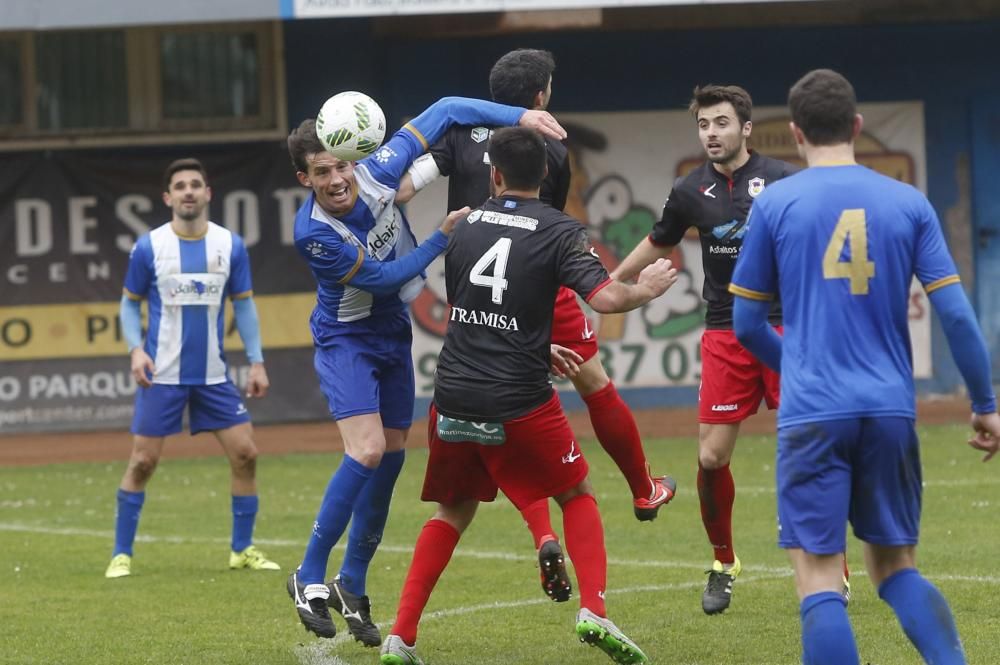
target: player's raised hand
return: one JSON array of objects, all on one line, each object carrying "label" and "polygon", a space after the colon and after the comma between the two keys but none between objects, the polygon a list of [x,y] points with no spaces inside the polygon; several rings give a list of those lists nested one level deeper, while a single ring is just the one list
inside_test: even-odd
[{"label": "player's raised hand", "polygon": [[578,375],[580,371],[579,365],[583,363],[583,357],[571,349],[554,344],[550,344],[551,373],[560,378],[572,378]]},{"label": "player's raised hand", "polygon": [[567,134],[565,130],[551,114],[546,111],[534,110],[528,110],[521,117],[518,123],[520,127],[526,127],[534,129],[547,137],[557,140],[562,140],[566,138]]},{"label": "player's raised hand", "polygon": [[1000,447],[1000,416],[996,412],[988,414],[972,414],[971,425],[976,433],[968,442],[970,446],[986,453],[983,458],[983,462],[989,461],[998,451]]},{"label": "player's raised hand", "polygon": [[142,387],[152,387],[152,377],[155,372],[155,364],[151,357],[147,354],[141,346],[138,346],[131,351],[131,372],[137,383]]},{"label": "player's raised hand", "polygon": [[653,298],[660,296],[674,284],[677,280],[677,270],[672,267],[672,262],[668,259],[660,258],[643,269],[640,273],[637,280],[637,284],[649,288],[653,293]]},{"label": "player's raised hand", "polygon": [[249,398],[259,398],[265,396],[269,388],[269,380],[265,369],[263,363],[252,363],[249,368],[246,390],[246,396]]},{"label": "player's raised hand", "polygon": [[470,207],[466,206],[458,210],[450,212],[439,228],[445,235],[450,234],[458,222],[466,218],[471,211]]}]

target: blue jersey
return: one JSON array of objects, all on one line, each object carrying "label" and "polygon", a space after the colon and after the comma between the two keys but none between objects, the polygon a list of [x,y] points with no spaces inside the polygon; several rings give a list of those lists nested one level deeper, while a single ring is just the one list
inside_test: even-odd
[{"label": "blue jersey", "polygon": [[206,385],[222,383],[227,380],[226,365],[223,353],[224,316],[224,298],[230,295],[233,299],[252,296],[249,257],[241,237],[209,221],[206,233],[197,239],[177,235],[169,222],[140,237],[131,251],[124,287],[126,296],[136,300],[148,299],[148,330],[143,348],[154,361],[156,369],[153,378],[154,383],[181,385]]},{"label": "blue jersey", "polygon": [[748,222],[749,227],[730,287],[732,294],[755,300],[768,300],[780,292],[784,326],[781,357],[781,390],[778,426],[845,418],[889,416],[915,418],[915,397],[908,323],[909,291],[915,275],[928,293],[959,281],[955,265],[948,252],[936,213],[920,191],[859,165],[813,167],[770,185],[755,201]]},{"label": "blue jersey", "polygon": [[294,230],[295,246],[308,263],[318,283],[317,305],[312,321],[314,339],[319,342],[326,336],[353,330],[352,322],[370,318],[378,327],[393,330],[410,325],[404,309],[423,289],[423,273],[400,286],[386,287],[379,272],[371,269],[371,262],[390,262],[414,251],[416,243],[407,219],[394,202],[400,179],[414,161],[454,123],[515,125],[525,109],[474,100],[444,98],[416,117],[373,154],[358,162],[355,169],[357,198],[351,212],[335,218],[316,203],[314,194],[309,197],[297,213]]}]

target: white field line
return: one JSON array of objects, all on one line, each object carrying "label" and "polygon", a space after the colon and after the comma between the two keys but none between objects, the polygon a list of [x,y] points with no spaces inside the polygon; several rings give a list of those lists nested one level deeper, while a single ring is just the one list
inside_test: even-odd
[{"label": "white field line", "polygon": [[[345,630],[332,640],[314,642],[296,647],[294,652],[301,665],[352,665],[329,651],[351,638]],[[550,599],[539,597],[525,600],[489,603],[441,610],[425,614],[422,621],[465,615],[487,611],[504,610],[550,603]],[[45,535],[98,538],[110,540],[114,537],[113,531],[72,528],[55,528],[15,523],[0,523],[0,532],[35,533]],[[609,566],[689,569],[704,570],[705,562],[693,562],[657,560],[608,559]],[[743,568],[751,574],[744,578],[745,582],[777,580],[793,576],[790,567],[773,567],[748,565]],[[704,581],[698,581],[660,585],[645,585],[607,591],[608,595],[667,591],[703,587]],[[535,561],[537,557],[507,552],[478,551],[458,548],[453,556],[459,557],[513,561]],[[138,535],[136,540],[141,542],[183,544],[191,543],[228,544],[228,538],[196,538],[177,536]],[[1000,577],[942,573],[927,576],[932,580],[1000,585]],[[281,539],[259,539],[257,544],[289,547],[304,546],[304,541]],[[379,550],[410,555],[414,548],[381,544]],[[852,577],[866,576],[864,571],[854,571]],[[378,625],[384,630],[391,622]],[[342,549],[344,545],[339,545],[334,549]]]},{"label": "white field line", "polygon": [[[89,537],[105,539],[112,543],[114,537],[113,531],[72,528],[56,528],[16,523],[0,523],[0,531],[30,533],[45,535]],[[637,560],[609,558],[608,566],[687,569],[704,571],[707,563],[663,560]],[[519,554],[510,552],[473,550],[460,547],[454,553],[455,557],[489,560],[536,562],[538,558],[533,554]],[[225,545],[231,541],[227,538],[222,538],[167,536],[158,536],[137,534],[136,542],[182,544],[199,543]],[[255,544],[262,546],[289,547],[305,548],[306,538],[301,540],[275,539],[255,539]],[[743,568],[748,571],[770,574],[781,574],[790,573],[790,568],[747,565]],[[399,554],[412,554],[413,546],[397,546],[383,543],[378,547],[380,551]],[[339,543],[334,549],[343,550],[345,545]]]},{"label": "white field line", "polygon": [[[350,665],[350,663],[337,656],[334,651],[337,647],[352,639],[348,632],[342,630],[331,640],[319,640],[306,645],[298,645],[293,650],[301,665]],[[535,597],[530,599],[479,604],[436,611],[424,614],[421,618],[421,625],[428,621],[489,611],[508,610],[538,605],[546,605],[552,603],[549,598]],[[699,581],[658,585],[644,585],[606,591],[607,596],[700,588],[704,587],[704,581]],[[791,569],[778,573],[756,576],[747,576],[744,582],[767,581],[791,577]],[[376,624],[384,632],[392,625],[393,620]]]}]

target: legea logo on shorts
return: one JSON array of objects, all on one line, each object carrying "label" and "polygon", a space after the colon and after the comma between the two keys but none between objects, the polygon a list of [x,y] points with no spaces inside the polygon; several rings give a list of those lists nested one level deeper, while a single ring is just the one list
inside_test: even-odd
[{"label": "legea logo on shorts", "polygon": [[739,408],[739,404],[733,403],[735,404],[720,404],[712,405],[711,410],[714,412],[728,412],[735,411]]}]

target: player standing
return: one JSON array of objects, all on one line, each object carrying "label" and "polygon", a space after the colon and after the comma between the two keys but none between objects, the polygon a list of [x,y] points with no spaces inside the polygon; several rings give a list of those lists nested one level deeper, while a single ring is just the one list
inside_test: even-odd
[{"label": "player standing", "polygon": [[[864,546],[868,575],[925,661],[937,665],[960,665],[966,662],[947,600],[915,567],[922,493],[919,446],[915,429],[915,396],[908,325],[909,290],[916,275],[938,314],[972,400],[974,438],[968,443],[993,457],[1000,441],[1000,427],[986,346],[944,241],[938,218],[926,198],[918,190],[855,163],[854,142],[863,127],[852,85],[832,70],[813,70],[790,89],[791,131],[810,168],[769,188],[754,204],[748,235],[729,290],[736,295],[734,327],[743,345],[783,376],[776,465],[780,546],[787,549],[794,567],[801,608],[803,660],[810,665],[853,665],[860,661],[840,592],[840,554],[845,548],[847,519]],[[778,337],[766,323],[772,294],[780,292],[784,306],[784,338]]]},{"label": "player standing", "polygon": [[[573,370],[568,376],[586,404],[595,433],[602,446],[617,464],[630,486],[637,520],[654,520],[660,507],[669,502],[675,494],[677,484],[668,476],[652,478],[634,417],[619,394],[600,361],[596,336],[572,289],[561,287],[557,295],[552,330],[552,344],[572,352],[568,354],[557,349],[554,358],[558,363],[566,355]],[[490,158],[486,145],[493,127],[461,125],[452,127],[425,155],[417,159],[402,183],[399,200],[404,201],[441,175],[448,176],[448,210],[482,205],[490,196]],[[518,49],[505,54],[492,67],[489,80],[492,99],[499,103],[545,111],[551,97],[555,63],[552,54],[544,50]],[[571,589],[560,544],[551,523],[548,499],[525,506],[522,512],[538,551],[543,590],[556,601],[569,600]],[[565,207],[571,176],[567,148],[560,141],[550,140],[546,142],[547,172],[540,188],[539,199],[561,211]]]},{"label": "player standing", "polygon": [[621,663],[646,663],[646,655],[605,616],[606,558],[601,519],[587,476],[587,467],[549,379],[552,310],[560,284],[570,286],[600,312],[629,311],[662,294],[677,278],[666,259],[644,270],[635,286],[610,280],[580,222],[538,201],[538,191],[545,173],[546,145],[534,131],[500,128],[489,141],[493,197],[456,226],[446,254],[445,269],[450,318],[435,377],[434,401],[429,420],[430,455],[421,499],[438,503],[437,511],[420,533],[400,601],[396,621],[382,648],[382,665],[414,665],[422,663],[414,651],[418,622],[432,590],[481,501],[492,501],[500,488],[518,509],[552,496],[562,507],[567,550],[575,565],[580,593],[577,634]]},{"label": "player standing", "polygon": [[[730,604],[734,581],[743,568],[733,546],[732,521],[735,487],[730,463],[742,421],[756,413],[762,400],[772,409],[778,407],[779,377],[740,346],[732,331],[732,296],[726,291],[746,232],[745,222],[753,200],[769,185],[798,170],[796,166],[755,153],[747,147],[752,128],[752,101],[748,92],[739,86],[696,86],[689,107],[697,122],[698,136],[708,160],[675,183],[663,208],[662,217],[649,234],[610,275],[617,279],[628,280],[652,261],[670,254],[691,226],[699,230],[705,278],[702,295],[707,303],[706,326],[701,342],[702,372],[699,393],[699,453],[697,483],[703,524],[714,551],[714,560],[702,599],[703,610],[710,615],[724,611]],[[777,301],[769,313],[769,322],[780,329],[782,315]]]},{"label": "player standing", "polygon": [[[145,496],[145,487],[156,469],[167,436],[181,431],[184,408],[189,410],[191,432],[212,431],[230,462],[233,526],[229,567],[259,570],[281,569],[252,544],[252,535],[259,504],[255,476],[257,454],[249,414],[236,387],[229,378],[222,346],[225,297],[232,298],[236,325],[250,362],[246,396],[262,398],[270,387],[263,362],[258,319],[252,291],[249,258],[241,237],[207,219],[211,192],[202,162],[190,158],[173,161],[163,175],[163,201],[172,211],[171,221],[138,238],[130,255],[120,310],[122,328],[131,356],[131,371],[138,385],[132,429],[134,437],[132,453],[118,491],[114,551],[105,575],[107,579],[130,576],[134,541]],[[148,299],[148,332],[143,342],[140,300]]]},{"label": "player standing", "polygon": [[[382,536],[395,483],[404,460],[404,445],[412,420],[415,394],[411,352],[412,332],[407,305],[423,288],[423,270],[446,246],[446,236],[457,217],[453,215],[418,247],[405,217],[393,202],[400,178],[414,160],[453,123],[488,123],[529,125],[560,139],[566,134],[549,114],[463,98],[443,98],[416,117],[373,154],[357,163],[335,159],[319,142],[312,119],[305,121],[288,137],[288,147],[299,182],[313,191],[295,216],[295,244],[318,282],[317,304],[310,321],[316,350],[314,366],[345,445],[345,454],[324,495],[300,568],[289,576],[287,587],[303,626],[321,637],[333,637],[336,630],[329,613],[330,605],[343,616],[353,637],[368,646],[378,646],[382,638],[370,615],[370,602],[365,592],[367,571]],[[323,583],[331,550],[351,521],[344,562],[337,577],[328,585]]]}]

